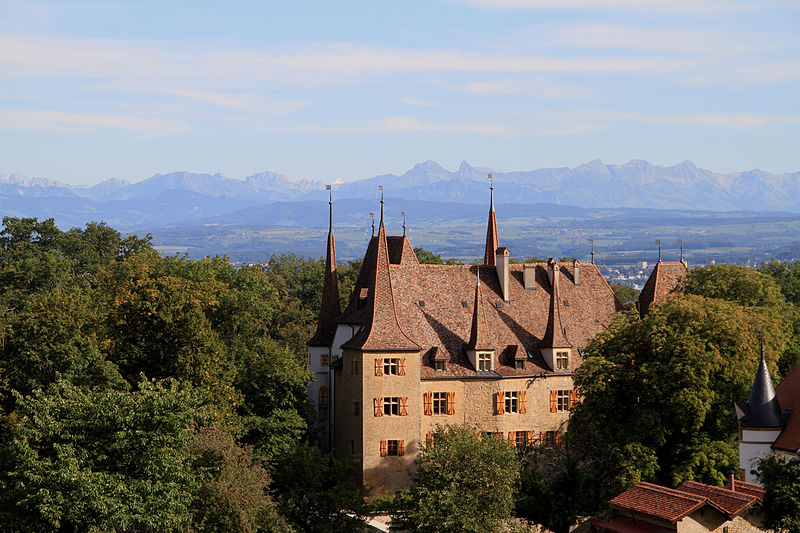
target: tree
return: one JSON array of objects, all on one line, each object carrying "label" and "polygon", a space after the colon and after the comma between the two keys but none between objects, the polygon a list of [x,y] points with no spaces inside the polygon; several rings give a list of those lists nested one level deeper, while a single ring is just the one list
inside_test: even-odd
[{"label": "tree", "polygon": [[256,532],[285,532],[290,530],[283,518],[278,514],[275,503],[268,492],[270,477],[268,473],[255,459],[250,449],[239,447],[230,433],[214,428],[201,428],[186,447],[192,457],[192,469],[200,480],[200,486],[194,493],[192,505],[192,531]]},{"label": "tree", "polygon": [[761,459],[755,472],[765,489],[763,504],[766,527],[778,533],[800,533],[800,461],[787,459],[786,457],[776,454],[772,454]]},{"label": "tree", "polygon": [[623,306],[628,307],[632,305],[637,301],[640,291],[637,290],[630,286],[615,282],[611,284],[611,287],[618,299],[619,299]]},{"label": "tree", "polygon": [[454,258],[450,258],[446,260],[439,255],[419,247],[413,249],[414,252],[420,264],[459,265],[464,263]]},{"label": "tree", "polygon": [[184,531],[190,520],[190,505],[196,484],[186,447],[192,437],[192,427],[199,403],[196,393],[171,380],[162,382],[141,381],[134,392],[81,388],[68,383],[53,384],[46,392],[39,391],[30,396],[16,395],[17,410],[10,422],[11,435],[5,458],[6,462],[0,470],[0,524],[4,530],[23,531],[62,530],[69,531],[105,530],[158,531]]},{"label": "tree", "polygon": [[514,450],[504,440],[490,436],[481,440],[475,429],[465,426],[446,426],[437,428],[433,435],[433,441],[424,446],[415,460],[416,470],[411,473],[413,483],[403,508],[395,512],[392,521],[393,529],[421,532],[485,532],[500,531],[513,510],[513,497],[519,477],[519,464]]},{"label": "tree", "polygon": [[321,454],[318,448],[303,444],[298,444],[287,453],[276,467],[274,479],[280,512],[294,526],[300,531],[308,533],[345,533],[362,530],[367,509],[364,498],[368,494],[363,485],[355,482],[352,476],[353,461],[344,460]]},{"label": "tree", "polygon": [[640,322],[634,312],[618,314],[607,331],[594,338],[587,347],[588,358],[576,372],[574,380],[582,400],[571,416],[569,432],[573,440],[596,434],[610,445],[629,452],[630,457],[639,457],[642,464],[658,464],[658,472],[644,470],[634,462],[619,475],[632,481],[638,478],[673,486],[691,479],[713,484],[724,483],[724,473],[737,464],[736,426],[732,406],[748,397],[756,365],[759,341],[755,326],[763,326],[771,366],[785,348],[788,335],[780,321],[750,308],[744,308],[729,302],[693,295],[678,295],[656,307]]},{"label": "tree", "polygon": [[759,271],[772,277],[779,286],[785,298],[790,302],[796,305],[800,303],[800,261],[790,262],[779,261],[773,258],[769,263],[762,262]]}]

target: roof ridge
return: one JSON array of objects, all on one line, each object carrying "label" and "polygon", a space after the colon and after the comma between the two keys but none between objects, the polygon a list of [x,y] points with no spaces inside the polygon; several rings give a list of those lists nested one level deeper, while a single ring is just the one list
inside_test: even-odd
[{"label": "roof ridge", "polygon": [[637,486],[643,486],[647,489],[666,494],[679,497],[699,503],[709,500],[707,498],[687,492],[646,482],[640,482]]}]

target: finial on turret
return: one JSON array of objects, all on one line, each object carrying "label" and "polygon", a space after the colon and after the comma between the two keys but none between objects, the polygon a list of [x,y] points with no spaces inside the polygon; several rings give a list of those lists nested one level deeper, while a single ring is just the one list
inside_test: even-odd
[{"label": "finial on turret", "polygon": [[495,211],[493,199],[493,177],[491,173],[488,174],[488,179],[490,183],[490,211],[493,212]]},{"label": "finial on turret", "polygon": [[683,243],[682,239],[678,239],[677,242],[680,248],[680,262],[683,262]]},{"label": "finial on turret", "polygon": [[594,264],[594,243],[593,238],[589,238],[588,241],[590,243],[591,247],[591,263]]},{"label": "finial on turret", "polygon": [[375,214],[374,212],[370,212],[369,215],[371,217],[372,221],[372,235],[374,238],[375,232],[375,223],[374,218]]},{"label": "finial on turret", "polygon": [[401,215],[403,219],[403,235],[405,238],[406,234],[406,213],[403,211],[401,211]]},{"label": "finial on turret", "polygon": [[326,185],[326,190],[330,191],[329,194],[329,232],[332,231],[332,186],[330,185]]},{"label": "finial on turret", "polygon": [[660,264],[661,260],[661,241],[660,239],[656,239],[655,242],[658,246],[658,261]]},{"label": "finial on turret", "polygon": [[383,187],[381,184],[378,188],[381,193],[381,197],[380,204],[381,204],[380,211],[380,218],[379,227],[384,227],[384,200]]}]

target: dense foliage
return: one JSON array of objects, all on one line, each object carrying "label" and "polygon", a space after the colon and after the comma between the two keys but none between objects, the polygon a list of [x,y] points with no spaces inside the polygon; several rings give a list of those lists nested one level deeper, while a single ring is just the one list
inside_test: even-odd
[{"label": "dense foliage", "polygon": [[519,476],[519,464],[513,448],[503,439],[492,437],[481,439],[477,430],[464,426],[438,427],[433,434],[433,440],[425,445],[415,461],[416,469],[411,475],[414,484],[408,493],[404,503],[393,518],[392,527],[400,530],[420,532],[480,533],[500,531],[513,511],[513,498]]},{"label": "dense foliage", "polygon": [[788,460],[784,456],[773,454],[760,460],[757,469],[757,474],[765,489],[765,494],[763,504],[766,527],[778,533],[800,533],[800,460]]}]

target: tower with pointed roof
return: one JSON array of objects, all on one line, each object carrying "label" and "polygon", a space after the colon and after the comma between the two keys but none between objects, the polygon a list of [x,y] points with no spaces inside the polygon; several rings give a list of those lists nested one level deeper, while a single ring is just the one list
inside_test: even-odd
[{"label": "tower with pointed roof", "polygon": [[746,482],[759,482],[752,471],[756,466],[759,459],[773,452],[774,444],[781,436],[787,426],[788,414],[783,413],[766,361],[764,341],[762,337],[761,344],[761,355],[747,404],[735,404],[735,412],[739,425],[739,454],[740,474],[744,476]]},{"label": "tower with pointed roof", "polygon": [[[483,264],[487,266],[496,266],[496,251],[499,246],[497,224],[493,196],[493,192],[494,188],[492,183],[490,186],[490,203],[486,239],[484,260]],[[492,176],[490,173],[488,176],[491,182]]]}]

